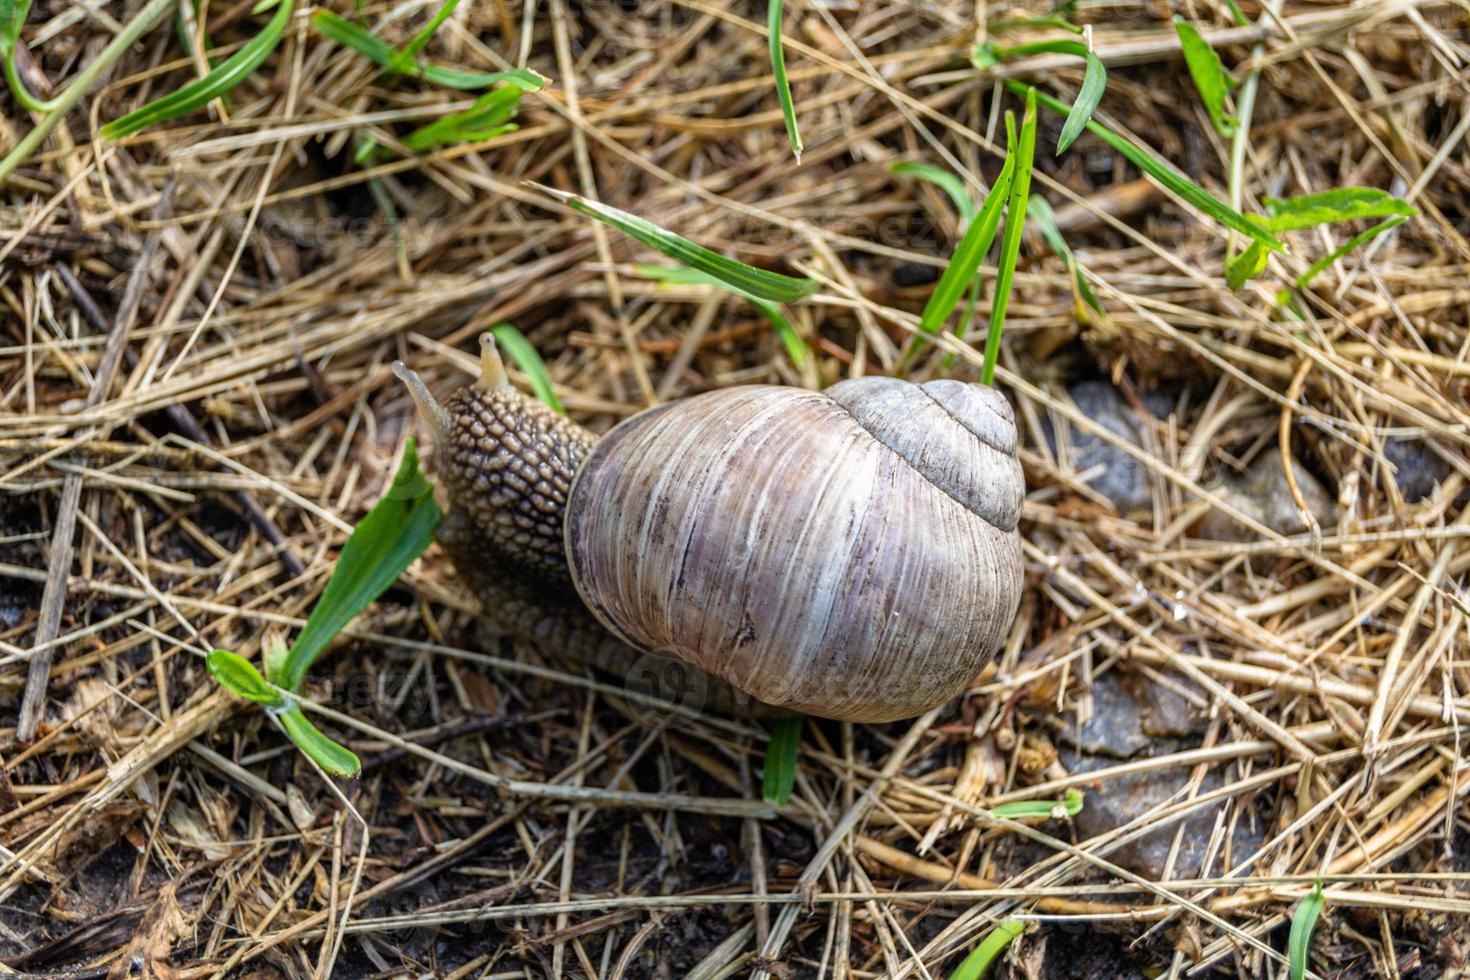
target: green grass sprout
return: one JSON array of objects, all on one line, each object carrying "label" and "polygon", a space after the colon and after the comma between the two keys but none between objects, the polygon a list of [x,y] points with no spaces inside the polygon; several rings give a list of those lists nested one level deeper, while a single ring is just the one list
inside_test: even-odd
[{"label": "green grass sprout", "polygon": [[778,303],[753,295],[699,270],[681,266],[666,266],[640,263],[634,268],[638,275],[644,278],[669,284],[698,285],[714,287],[740,297],[752,304],[771,326],[793,365],[800,370],[809,363],[811,355],[805,341]]},{"label": "green grass sprout", "polygon": [[[479,73],[429,64],[417,63],[403,72],[437,86],[460,90],[480,90],[504,82],[514,82],[527,91],[534,91],[546,83],[545,77],[530,69]],[[392,68],[399,53],[392,45],[365,29],[328,10],[317,10],[311,17],[312,26],[317,32],[371,60],[392,74]]]},{"label": "green grass sprout", "polygon": [[[1015,169],[1015,146],[1010,144],[1006,160],[990,192],[970,222],[922,312],[919,327],[921,334],[935,336],[941,331],[966,290],[975,280],[979,267],[994,241],[1000,223],[1002,210],[1011,188]],[[904,360],[910,360],[922,342],[922,337],[916,337]]]},{"label": "green grass sprout", "polygon": [[1325,902],[1322,881],[1317,880],[1311,893],[1304,897],[1293,914],[1288,941],[1289,980],[1302,980],[1306,974],[1310,944],[1315,927]]},{"label": "green grass sprout", "polygon": [[1055,153],[1059,156],[1067,150],[1087,125],[1099,105],[1107,84],[1107,69],[1090,47],[1079,41],[1063,39],[1034,42],[1005,47],[998,47],[989,43],[980,46],[972,55],[972,62],[978,67],[989,67],[1001,61],[1042,53],[1057,53],[1073,55],[1085,60],[1084,76],[1076,102],[1071,106],[1058,138]]},{"label": "green grass sprout", "polygon": [[403,140],[404,146],[414,152],[424,152],[435,147],[451,143],[481,141],[515,130],[516,126],[507,121],[514,115],[524,91],[517,84],[508,84],[481,95],[470,109],[441,118],[409,133]]},{"label": "green grass sprout", "polygon": [[922,162],[905,161],[892,164],[889,171],[895,174],[915,177],[935,184],[949,196],[966,225],[974,218],[977,208],[964,182],[956,175],[940,167]]},{"label": "green grass sprout", "polygon": [[1027,217],[1036,225],[1051,248],[1064,262],[1068,271],[1074,296],[1074,303],[1078,316],[1084,322],[1098,327],[1107,326],[1109,318],[1087,280],[1083,269],[1062,235],[1050,204],[1044,197],[1033,196],[1028,200]]},{"label": "green grass sprout", "polygon": [[354,754],[319,732],[304,715],[294,698],[308,670],[334,637],[371,602],[383,593],[428,546],[443,515],[433,498],[431,485],[420,469],[414,439],[409,439],[392,485],[358,524],[342,549],[330,580],[290,650],[267,649],[265,659],[269,681],[246,659],[229,650],[214,650],[205,661],[216,681],[236,695],[266,708],[295,744],[326,771],[339,776],[356,776],[361,764]]},{"label": "green grass sprout", "polygon": [[1265,269],[1270,252],[1260,241],[1251,241],[1242,253],[1227,258],[1226,267],[1226,276],[1227,286],[1234,291],[1242,288],[1246,282],[1256,277]]},{"label": "green grass sprout", "polygon": [[1021,801],[999,805],[991,810],[992,815],[998,818],[1015,820],[1072,818],[1078,815],[1083,808],[1084,798],[1081,791],[1073,789],[1066,794],[1062,801]]},{"label": "green grass sprout", "polygon": [[1306,289],[1319,274],[1339,259],[1376,238],[1380,235],[1409,220],[1409,216],[1402,215],[1392,217],[1360,233],[1315,262],[1302,274],[1296,279],[1295,284],[1299,289]]},{"label": "green grass sprout", "polygon": [[786,805],[789,801],[794,785],[801,734],[805,718],[802,714],[779,719],[774,723],[764,758],[762,781],[763,800],[779,807]]},{"label": "green grass sprout", "polygon": [[1263,202],[1270,216],[1265,220],[1266,226],[1275,232],[1303,230],[1322,224],[1368,218],[1399,216],[1409,217],[1418,215],[1419,211],[1407,202],[1377,188],[1349,187],[1329,190],[1285,199],[1265,198]]},{"label": "green grass sprout", "polygon": [[[36,152],[59,123],[76,105],[86,93],[132,46],[142,36],[177,5],[177,0],[149,0],[86,66],[79,71],[71,83],[50,103],[53,107],[32,127],[0,161],[0,182],[4,180]],[[18,39],[19,24],[15,27]]]},{"label": "green grass sprout", "polygon": [[18,103],[28,112],[41,113],[51,111],[60,105],[60,99],[41,100],[34,97],[20,77],[16,63],[15,52],[22,44],[20,36],[31,6],[31,0],[0,0],[0,59],[3,59],[5,78],[11,92]]},{"label": "green grass sprout", "polygon": [[[992,300],[990,321],[981,373],[981,382],[991,386],[999,355],[1001,338],[1022,237],[1033,167],[1037,125],[1037,99],[1034,88],[1027,96],[1017,149],[1018,158],[1008,197],[1006,226],[1002,238],[995,293]],[[1008,138],[1014,124],[1012,115],[1007,115]]]},{"label": "green grass sprout", "polygon": [[[1273,232],[1300,231],[1331,223],[1372,218],[1388,219],[1363,232],[1315,263],[1295,281],[1298,288],[1304,288],[1325,268],[1342,256],[1419,213],[1412,205],[1379,189],[1360,187],[1347,187],[1283,199],[1265,198],[1268,217],[1251,219]],[[1227,285],[1232,289],[1238,289],[1265,269],[1267,253],[1254,241],[1244,252],[1227,260]]]},{"label": "green grass sprout", "polygon": [[792,277],[757,268],[722,255],[666,230],[641,217],[584,197],[533,183],[535,187],[563,202],[578,212],[598,220],[671,258],[687,267],[699,270],[748,295],[775,302],[794,302],[814,294],[821,286],[816,281],[803,277]]},{"label": "green grass sprout", "polygon": [[459,0],[446,0],[424,28],[419,31],[406,46],[395,54],[387,68],[390,75],[404,72],[415,62],[418,54],[428,43],[458,5]]},{"label": "green grass sprout", "polygon": [[[1226,227],[1259,241],[1273,250],[1284,251],[1286,246],[1271,233],[1185,177],[1171,166],[1092,119],[1085,126],[1121,155],[1174,194]],[[1037,98],[1040,105],[1059,114],[1068,114],[1072,108],[1064,102],[1038,91]],[[1024,95],[1035,88],[1023,83],[1009,81],[1005,84],[1014,92]]]},{"label": "green grass sprout", "polygon": [[278,46],[293,13],[294,0],[264,0],[252,11],[257,13],[274,6],[275,12],[261,31],[245,45],[202,77],[103,126],[100,134],[106,139],[118,139],[152,125],[179,117],[224,96],[246,80]]},{"label": "green grass sprout", "polygon": [[1195,27],[1177,14],[1174,18],[1175,29],[1180,41],[1187,68],[1215,129],[1225,138],[1233,137],[1240,121],[1226,111],[1225,101],[1234,82],[1226,72],[1217,51],[1204,40]]},{"label": "green grass sprout", "polygon": [[544,362],[535,348],[517,328],[507,322],[491,327],[491,332],[498,345],[506,352],[526,376],[534,392],[540,400],[559,414],[566,415],[565,409],[556,395]]},{"label": "green grass sprout", "polygon": [[985,976],[1012,941],[1024,933],[1025,927],[1024,923],[1018,919],[1010,918],[1002,921],[983,938],[981,942],[960,964],[949,976],[949,980],[979,980]]},{"label": "green grass sprout", "polygon": [[787,75],[782,34],[783,0],[768,0],[768,38],[772,67],[778,96],[791,148],[798,164],[804,148],[797,121],[794,102]]}]

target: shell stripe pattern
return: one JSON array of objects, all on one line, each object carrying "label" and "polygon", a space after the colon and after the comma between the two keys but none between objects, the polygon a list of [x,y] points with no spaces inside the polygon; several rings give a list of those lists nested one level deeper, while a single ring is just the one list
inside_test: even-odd
[{"label": "shell stripe pattern", "polygon": [[[651,410],[617,427],[599,444],[574,481],[566,522],[567,551],[577,589],[599,620],[635,646],[676,653],[766,702],[829,717],[874,722],[912,716],[964,690],[998,645],[1018,603],[1021,564],[1015,522],[1022,490],[1009,415],[986,420],[987,407],[957,402],[958,409],[904,382],[918,414],[917,429],[956,428],[956,417],[979,413],[982,434],[908,434],[880,424],[864,429],[865,401],[843,383],[824,393],[764,386],[730,389],[681,401],[676,411]],[[1000,469],[994,486],[970,487],[976,465]],[[985,429],[1011,429],[1011,442]],[[877,401],[898,397],[896,389],[876,394]]]}]

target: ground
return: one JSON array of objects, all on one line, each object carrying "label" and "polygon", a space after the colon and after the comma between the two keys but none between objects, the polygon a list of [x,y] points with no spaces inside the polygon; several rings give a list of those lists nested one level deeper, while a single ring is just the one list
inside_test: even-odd
[{"label": "ground", "polygon": [[[100,127],[199,75],[255,38],[275,14],[246,2],[35,2],[10,59],[37,98],[57,97],[96,58],[107,68],[70,111],[33,112],[0,95],[0,418],[0,965],[30,977],[946,976],[1006,918],[1025,923],[992,975],[1022,977],[1286,976],[1291,924],[1320,879],[1326,896],[1307,962],[1318,977],[1461,977],[1470,955],[1467,596],[1470,393],[1470,37],[1466,9],[1448,1],[1238,2],[1195,0],[1043,4],[798,1],[784,5],[785,55],[805,152],[793,156],[772,75],[764,3],[688,0],[462,0],[397,75],[323,33],[324,9],[402,49],[434,18],[439,2],[293,4],[279,44],[226,96],[113,140]],[[412,434],[435,474],[433,437],[389,366],[401,358],[441,396],[475,377],[478,334],[506,322],[527,337],[569,416],[598,434],[650,404],[753,381],[819,389],[851,375],[978,379],[1005,253],[997,244],[981,264],[972,328],[905,351],[967,224],[946,187],[893,165],[941,167],[978,204],[1002,176],[1006,113],[1023,114],[1025,84],[1070,103],[1080,97],[1087,49],[1108,69],[1095,124],[1059,155],[1064,114],[1041,108],[1031,196],[1051,204],[1057,235],[1033,205],[1021,239],[995,382],[1015,408],[1025,477],[1023,598],[1007,640],[966,695],[919,719],[880,725],[807,722],[791,802],[777,811],[760,800],[768,720],[745,713],[669,714],[551,646],[492,632],[445,552],[432,546],[330,647],[304,688],[316,723],[363,759],[356,780],[317,771],[266,713],[218,688],[204,660],[217,647],[251,658],[294,635],[326,586],[352,527],[384,492]],[[643,267],[672,261],[557,199],[547,188],[611,204],[741,262],[819,283],[776,327],[749,300],[703,283],[660,283]],[[531,67],[548,81],[520,99],[511,132],[461,132],[439,145],[404,146],[418,126],[469,108],[485,87],[447,88],[415,63],[476,73]],[[1290,227],[1255,277],[1232,286],[1226,272],[1285,199],[1351,188],[1373,206]],[[1174,16],[1194,25],[1231,77],[1216,121],[1183,59]],[[1008,803],[1061,800],[1080,789],[1080,812],[1018,817]],[[1310,269],[1388,217],[1399,222]],[[512,381],[531,391],[535,366],[513,362]]]}]

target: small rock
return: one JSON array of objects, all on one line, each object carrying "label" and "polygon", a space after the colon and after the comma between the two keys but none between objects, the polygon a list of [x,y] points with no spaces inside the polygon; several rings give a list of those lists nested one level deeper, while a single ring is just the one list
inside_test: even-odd
[{"label": "small rock", "polygon": [[[1096,787],[1084,787],[1085,804],[1074,820],[1078,833],[1085,839],[1107,833],[1134,821],[1153,808],[1182,800],[1182,791],[1190,779],[1190,769],[1180,768],[1142,772],[1107,780]],[[1107,859],[1152,881],[1163,878],[1171,847],[1182,822],[1184,830],[1172,872],[1175,879],[1200,876],[1218,816],[1227,804],[1223,801],[1201,808],[1182,821],[1176,820],[1132,841],[1109,854]],[[1229,861],[1235,863],[1250,855],[1264,842],[1260,827],[1242,815],[1237,821],[1230,843]],[[1204,776],[1196,795],[1205,795],[1221,787],[1221,778],[1213,769]],[[1205,872],[1213,874],[1228,868],[1223,840],[1213,862]],[[1095,758],[1076,760],[1082,770],[1115,764]]]},{"label": "small rock", "polygon": [[[1087,474],[1087,483],[1111,502],[1120,513],[1148,509],[1153,505],[1148,472],[1143,465],[1097,436],[1067,425],[1072,463],[1078,473]],[[1069,386],[1068,393],[1081,413],[1132,444],[1141,446],[1143,436],[1138,414],[1117,389],[1105,381],[1089,380]],[[1144,403],[1154,414],[1167,414],[1170,405],[1161,396],[1147,396]],[[1048,442],[1055,453],[1058,444],[1048,419],[1044,426]]]},{"label": "small rock", "polygon": [[906,262],[894,267],[891,273],[893,284],[901,288],[909,288],[932,284],[938,281],[941,271],[936,267],[928,263]]},{"label": "small rock", "polygon": [[[1279,449],[1273,448],[1260,454],[1244,474],[1227,476],[1211,488],[1226,498],[1235,508],[1282,535],[1300,534],[1308,530],[1287,483]],[[1321,528],[1325,529],[1335,524],[1333,499],[1323,484],[1298,461],[1293,460],[1293,472],[1305,502]],[[1198,536],[1218,540],[1251,540],[1256,534],[1222,511],[1213,509],[1202,518],[1197,526]]]},{"label": "small rock", "polygon": [[1078,727],[1070,717],[1062,737],[1088,755],[1127,759],[1156,746],[1157,739],[1182,738],[1198,734],[1206,723],[1187,698],[1171,688],[1154,682],[1142,674],[1113,669],[1095,678],[1091,688],[1092,714],[1088,721]]},{"label": "small rock", "polygon": [[1451,466],[1422,440],[1391,437],[1385,441],[1384,455],[1394,467],[1394,478],[1405,501],[1409,503],[1417,502],[1429,496],[1435,485],[1444,481],[1451,473]]}]

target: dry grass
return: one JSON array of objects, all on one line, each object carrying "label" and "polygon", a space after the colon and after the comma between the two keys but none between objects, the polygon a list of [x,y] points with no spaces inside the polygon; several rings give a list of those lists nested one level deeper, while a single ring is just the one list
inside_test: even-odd
[{"label": "dry grass", "polygon": [[[547,651],[484,635],[446,559],[433,549],[321,665],[310,688],[322,723],[365,757],[362,779],[332,788],[266,721],[212,688],[201,654],[217,645],[247,653],[302,622],[348,530],[382,488],[415,417],[387,365],[402,357],[440,388],[461,383],[477,332],[511,319],[536,343],[571,414],[599,430],[654,401],[750,381],[813,385],[891,368],[928,293],[916,270],[939,267],[959,232],[947,200],[887,167],[919,158],[960,170],[977,190],[997,171],[998,108],[1015,102],[963,62],[986,3],[791,3],[787,54],[807,152],[793,161],[773,91],[761,4],[466,0],[427,50],[434,61],[489,71],[528,63],[554,82],[522,103],[520,132],[362,170],[350,164],[353,133],[389,133],[470,99],[380,72],[312,32],[303,8],[271,61],[220,106],[110,145],[89,134],[192,72],[171,29],[154,30],[0,194],[0,965],[0,972],[170,976],[677,976],[942,976],[1001,917],[1037,923],[1014,947],[1013,976],[1280,975],[1290,909],[1323,876],[1329,898],[1316,949],[1335,976],[1463,976],[1470,951],[1467,597],[1470,380],[1470,44],[1464,7],[1428,0],[1240,5],[1259,26],[1232,28],[1222,2],[1081,4],[1112,78],[1100,115],[1226,198],[1232,161],[1184,76],[1168,14],[1192,17],[1232,64],[1260,69],[1241,202],[1356,184],[1393,190],[1424,214],[1318,277],[1296,322],[1275,306],[1275,291],[1348,236],[1339,229],[1291,235],[1293,251],[1238,294],[1222,286],[1227,233],[1183,209],[1086,134],[1060,161],[1049,154],[1061,119],[1046,117],[1036,179],[1111,316],[1111,330],[1080,326],[1063,266],[1036,241],[1024,247],[999,381],[1018,407],[1026,444],[1028,596],[998,664],[963,702],[909,724],[808,726],[793,803],[777,817],[756,801],[761,727],[709,714],[650,729],[613,678],[588,678]],[[631,271],[648,254],[529,188],[531,181],[605,200],[749,262],[820,279],[823,292],[791,311],[817,362],[799,373],[751,307],[701,289],[656,287]],[[1216,483],[1283,439],[1330,490],[1336,526],[1290,536],[1252,521],[1239,542],[1197,538],[1200,517],[1242,507]],[[1192,709],[1199,725],[1092,771],[1077,771],[1065,750],[1109,676]],[[72,74],[140,4],[38,3],[30,24],[33,88]],[[1175,787],[1104,832],[996,821],[985,807],[1083,788],[1088,806],[1153,774]],[[1152,509],[1118,516],[1042,432],[1045,422],[1113,444],[1148,472]],[[1066,382],[1097,375],[1173,401],[1135,446],[1076,409]],[[1424,500],[1405,501],[1382,454],[1388,435],[1422,438],[1450,472]],[[382,36],[403,44],[438,5],[368,3],[363,14]],[[1069,97],[1081,78],[1077,62],[1046,54],[1001,68]],[[249,3],[209,3],[206,22],[218,45],[250,36]],[[1165,867],[1135,875],[1136,838],[1162,828],[1180,837]],[[404,221],[396,242],[366,188],[379,178]],[[16,737],[29,670],[38,727],[32,741]],[[0,149],[31,125],[5,100]],[[1204,871],[1173,872],[1202,834]],[[947,341],[972,379],[976,352]]]}]

